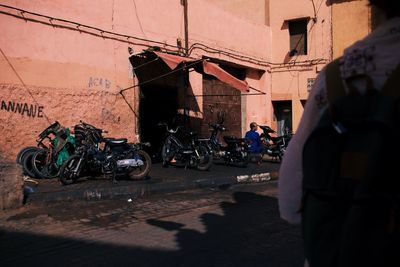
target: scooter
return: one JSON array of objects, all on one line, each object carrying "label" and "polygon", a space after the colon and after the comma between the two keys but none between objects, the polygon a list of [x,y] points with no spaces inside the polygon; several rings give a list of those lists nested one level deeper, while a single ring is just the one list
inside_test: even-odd
[{"label": "scooter", "polygon": [[269,134],[276,134],[276,131],[275,131],[268,126],[264,125],[265,126],[259,126],[263,131],[263,132],[260,136],[263,145],[262,156],[267,155],[272,158],[272,161],[281,161],[289,142],[291,138],[291,134],[282,135],[282,136],[273,137]]},{"label": "scooter", "polygon": [[244,138],[240,138],[233,136],[223,136],[226,145],[222,144],[218,139],[219,133],[226,131],[226,128],[221,124],[209,124],[209,127],[212,129],[210,139],[197,139],[197,141],[203,143],[208,149],[210,153],[212,153],[214,161],[223,160],[225,164],[233,164],[242,167],[246,167],[249,161],[249,155],[247,151],[248,149],[248,144]]},{"label": "scooter", "polygon": [[186,145],[178,139],[175,135],[181,127],[180,125],[175,129],[170,129],[165,122],[161,122],[157,125],[161,126],[165,126],[167,133],[162,149],[161,154],[163,162],[163,168],[171,165],[197,168],[199,170],[204,171],[209,169],[212,163],[213,159],[212,155],[203,144],[196,143],[195,138],[196,132],[189,132],[189,141]]}]

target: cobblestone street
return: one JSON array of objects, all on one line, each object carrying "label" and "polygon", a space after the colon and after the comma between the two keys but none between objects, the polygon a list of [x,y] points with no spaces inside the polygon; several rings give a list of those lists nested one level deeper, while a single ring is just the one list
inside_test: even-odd
[{"label": "cobblestone street", "polygon": [[146,198],[83,202],[78,201],[49,204],[31,203],[18,210],[2,213],[1,220],[0,250],[2,254],[0,266],[20,266],[28,264],[35,266],[193,266],[302,266],[303,258],[302,254],[300,228],[286,223],[279,218],[277,209],[276,190],[276,180],[264,183],[238,185],[223,189],[203,189],[153,196]]}]

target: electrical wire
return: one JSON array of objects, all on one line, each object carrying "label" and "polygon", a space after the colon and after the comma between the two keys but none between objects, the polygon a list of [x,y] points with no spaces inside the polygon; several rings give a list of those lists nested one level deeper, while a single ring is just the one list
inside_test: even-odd
[{"label": "electrical wire", "polygon": [[[42,23],[56,27],[65,28],[98,36],[104,38],[112,39],[124,42],[149,47],[153,47],[148,44],[139,43],[135,43],[129,40],[131,39],[144,42],[156,44],[173,48],[177,49],[180,47],[153,40],[117,33],[105,30],[95,27],[64,19],[49,16],[37,13],[6,5],[0,3],[0,6],[6,8],[18,11],[19,15],[2,11],[0,13],[24,19],[26,21],[30,21]],[[46,22],[24,16],[24,14],[32,15],[38,17],[45,18],[49,21]],[[68,23],[66,25],[60,24],[56,24],[56,22]],[[94,30],[100,33],[93,33],[88,30]],[[107,34],[111,36],[105,36],[104,34]],[[119,39],[124,38],[126,39]]]},{"label": "electrical wire", "polygon": [[[228,52],[218,49],[210,47],[201,43],[194,43],[190,46],[189,51],[189,55],[194,51],[192,50],[197,49],[202,50],[209,53],[215,53],[224,55],[233,58],[249,62],[250,63],[256,64],[268,67],[275,68],[271,66],[286,66],[291,64],[293,63],[277,63],[269,61],[263,60],[258,59],[247,56],[239,55]],[[301,64],[305,63],[306,64],[312,63],[310,64],[315,64],[315,62],[313,61],[327,60],[322,58],[318,58],[316,59],[301,61],[297,61],[297,63]]]},{"label": "electrical wire", "polygon": [[[2,11],[0,13],[35,22],[43,23],[55,27],[65,28],[98,36],[104,38],[106,38],[141,46],[152,47],[149,43],[157,44],[177,49],[179,54],[181,47],[143,38],[107,31],[99,28],[83,24],[68,20],[53,17],[37,13],[6,5],[0,3],[0,6],[6,8],[18,11],[20,14],[18,15]],[[229,52],[219,49],[213,48],[201,43],[193,43],[188,50],[188,57],[191,58],[190,55],[195,49],[199,49],[209,53],[217,53],[239,60],[262,66],[268,67],[272,70],[278,68],[285,68],[293,66],[300,67],[308,67],[317,64],[325,63],[329,60],[323,58],[285,63],[277,63]],[[119,94],[127,90],[161,78],[187,67],[198,63],[202,59],[194,63],[187,65],[182,68],[174,70],[170,72],[127,88],[120,90]],[[46,22],[24,16],[24,14],[27,14],[48,19],[48,22]],[[148,44],[139,43],[135,43],[129,40],[131,39],[144,42]],[[59,24],[56,24],[57,20],[59,22],[71,24],[71,26]],[[164,51],[177,53],[177,52],[163,47]],[[94,30],[100,33],[94,33],[88,30]],[[149,62],[135,68],[136,69],[151,62]],[[107,34],[111,36],[105,36],[104,34]],[[119,38],[127,38],[125,39],[121,39]]]},{"label": "electrical wire", "polygon": [[[4,58],[7,62],[8,64],[23,86],[24,88],[28,93],[31,97],[37,106],[38,105],[39,105],[38,101],[36,99],[28,88],[25,83],[22,79],[21,77],[16,70],[13,65],[5,54],[1,48],[0,47],[0,51]],[[44,111],[42,111],[43,114],[48,123],[51,124],[51,122],[47,115],[46,115]]]},{"label": "electrical wire", "polygon": [[[125,91],[139,87],[143,85],[159,79],[167,76],[174,73],[188,68],[206,60],[207,59],[201,59],[194,62],[192,62],[179,68],[175,69],[163,74],[137,84],[120,90],[119,93],[120,94],[125,98],[123,94],[121,94]],[[243,96],[246,95],[262,95],[267,94],[255,88],[250,86],[249,88],[255,91],[260,92],[258,93],[242,94]],[[155,59],[140,65],[139,66],[134,69],[136,69],[144,65],[154,62],[158,59],[158,57]],[[231,95],[196,95],[199,96],[233,96]]]},{"label": "electrical wire", "polygon": [[124,91],[132,89],[153,81],[167,76],[173,73],[183,70],[200,62],[204,61],[204,59],[199,59],[201,60],[198,60],[189,64],[185,65],[180,68],[179,68],[172,70],[171,71],[153,78],[146,81],[144,81],[135,85],[122,89],[118,92],[120,93],[124,92]]},{"label": "electrical wire", "polygon": [[143,29],[139,16],[137,10],[137,8],[135,0],[132,0],[134,6],[135,12],[135,13],[139,26],[144,37],[147,39],[147,37],[145,31]]},{"label": "electrical wire", "polygon": [[[59,27],[86,33],[107,39],[111,39],[127,43],[134,45],[138,45],[147,47],[149,48],[154,46],[149,43],[165,46],[161,50],[168,52],[179,53],[181,47],[153,40],[112,32],[95,27],[64,19],[49,16],[2,4],[0,4],[1,7],[11,9],[19,12],[19,15],[2,11],[0,11],[1,14],[9,15],[29,21],[41,23],[54,27]],[[199,49],[209,53],[217,53],[239,60],[262,66],[267,67],[271,67],[271,65],[278,66],[284,66],[289,63],[277,63],[250,57],[239,54],[213,48],[201,43],[193,43],[188,50],[189,50],[188,56],[190,59],[190,53],[192,53],[194,49]],[[45,18],[49,21],[47,22],[25,16],[23,14],[27,14],[39,17]],[[299,61],[296,63],[309,63],[314,64],[314,61],[319,59],[313,59],[315,60]],[[140,41],[145,43],[141,43],[133,42],[132,40]],[[65,25],[55,22],[68,23]],[[173,48],[173,50],[168,48]]]}]

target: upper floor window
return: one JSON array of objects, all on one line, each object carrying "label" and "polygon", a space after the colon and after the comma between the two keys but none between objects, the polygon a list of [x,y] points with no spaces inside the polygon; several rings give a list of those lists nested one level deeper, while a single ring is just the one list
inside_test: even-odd
[{"label": "upper floor window", "polygon": [[298,55],[307,55],[307,26],[308,20],[306,19],[302,19],[300,20],[294,20],[287,22],[289,23],[290,45],[290,54],[293,56],[297,54]]}]

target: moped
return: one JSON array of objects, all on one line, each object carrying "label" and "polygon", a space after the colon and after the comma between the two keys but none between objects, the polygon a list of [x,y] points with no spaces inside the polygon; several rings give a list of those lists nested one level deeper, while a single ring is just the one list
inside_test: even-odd
[{"label": "moped", "polygon": [[212,130],[211,131],[211,135],[209,139],[198,139],[198,143],[199,142],[206,145],[209,151],[213,156],[214,161],[222,160],[226,164],[231,164],[242,167],[246,167],[249,161],[248,144],[245,139],[233,136],[223,136],[223,139],[226,145],[222,144],[219,140],[218,135],[227,129],[221,124],[216,124],[209,124],[209,126]]},{"label": "moped", "polygon": [[206,147],[202,144],[197,143],[195,138],[196,134],[195,132],[189,132],[189,142],[185,144],[177,138],[176,134],[181,127],[180,125],[175,129],[171,129],[165,122],[161,122],[157,125],[166,127],[167,134],[163,143],[161,154],[163,165],[164,168],[170,165],[181,166],[195,168],[202,171],[208,170],[212,164],[213,158]]},{"label": "moped", "polygon": [[273,161],[281,161],[283,157],[289,142],[292,136],[291,134],[287,134],[280,136],[275,137],[271,136],[271,134],[275,134],[277,133],[273,129],[266,125],[259,125],[259,126],[263,131],[263,132],[260,136],[263,145],[262,156],[267,155],[272,158]]}]

